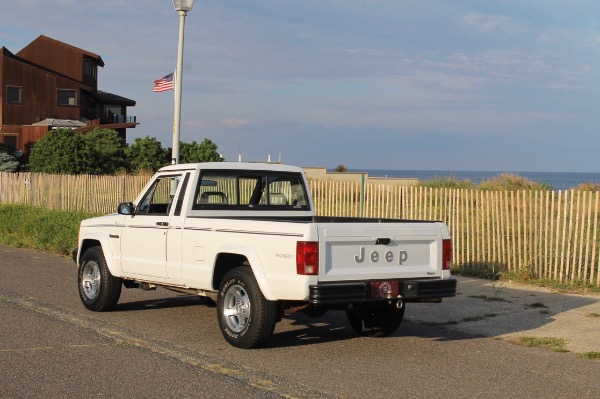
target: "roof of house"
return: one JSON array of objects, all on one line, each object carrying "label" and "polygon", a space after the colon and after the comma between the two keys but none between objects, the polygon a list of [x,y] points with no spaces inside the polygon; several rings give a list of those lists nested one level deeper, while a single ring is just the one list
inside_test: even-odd
[{"label": "roof of house", "polygon": [[105,64],[100,56],[94,53],[60,41],[49,37],[44,35],[41,35],[18,52],[17,55],[20,55],[20,53],[26,52],[27,49],[32,46],[36,46],[40,43],[45,43],[43,42],[55,44],[67,48],[75,49],[83,54],[96,60],[99,66],[104,67]]},{"label": "roof of house", "polygon": [[63,127],[72,128],[78,128],[86,126],[86,124],[80,121],[76,120],[62,119],[48,118],[41,121],[31,124],[37,126]]},{"label": "roof of house", "polygon": [[91,91],[92,89],[90,86],[86,85],[79,81],[70,77],[41,65],[35,63],[31,61],[14,54],[9,50],[5,47],[1,47],[0,50],[1,50],[0,55],[8,57],[16,61],[30,66],[31,67],[41,70],[47,73],[61,78],[66,79],[80,86],[87,91]]},{"label": "roof of house", "polygon": [[129,106],[135,106],[136,102],[133,100],[111,93],[105,92],[98,89],[95,93],[101,101],[102,103],[109,104],[119,104]]}]

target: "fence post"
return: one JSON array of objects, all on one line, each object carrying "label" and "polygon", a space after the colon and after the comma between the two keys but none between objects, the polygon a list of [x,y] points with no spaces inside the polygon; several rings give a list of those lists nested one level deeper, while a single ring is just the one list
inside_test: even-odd
[{"label": "fence post", "polygon": [[362,174],[361,183],[361,213],[360,217],[363,217],[364,219],[365,211],[365,174]]}]

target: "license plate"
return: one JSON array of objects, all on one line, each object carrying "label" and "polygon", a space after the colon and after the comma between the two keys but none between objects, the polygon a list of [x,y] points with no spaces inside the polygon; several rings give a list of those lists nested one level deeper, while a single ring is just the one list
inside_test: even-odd
[{"label": "license plate", "polygon": [[390,299],[398,297],[398,280],[383,280],[381,281],[371,281],[371,299]]}]

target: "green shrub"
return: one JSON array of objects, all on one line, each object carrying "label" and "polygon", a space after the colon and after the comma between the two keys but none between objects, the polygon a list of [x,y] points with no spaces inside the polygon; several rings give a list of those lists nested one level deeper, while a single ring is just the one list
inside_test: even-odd
[{"label": "green shrub", "polygon": [[80,212],[70,212],[23,205],[0,204],[0,243],[17,247],[23,247],[65,255],[69,255],[77,245],[78,230],[81,220],[95,216],[95,214]]}]

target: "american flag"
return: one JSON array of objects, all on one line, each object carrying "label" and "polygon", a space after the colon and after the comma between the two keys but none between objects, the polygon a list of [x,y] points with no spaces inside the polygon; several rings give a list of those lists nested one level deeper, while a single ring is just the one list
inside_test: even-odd
[{"label": "american flag", "polygon": [[171,73],[157,80],[154,80],[154,84],[153,89],[154,92],[162,92],[172,90],[174,89],[174,73]]}]

